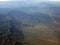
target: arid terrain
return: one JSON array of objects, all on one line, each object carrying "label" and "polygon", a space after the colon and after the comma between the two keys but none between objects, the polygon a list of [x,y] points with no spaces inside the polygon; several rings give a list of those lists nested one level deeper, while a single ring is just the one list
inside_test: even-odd
[{"label": "arid terrain", "polygon": [[52,3],[48,2],[50,3],[46,2],[42,2],[44,3],[40,3],[33,6],[26,7],[12,8],[0,8],[0,45],[60,45],[60,4],[59,6],[60,3]]}]

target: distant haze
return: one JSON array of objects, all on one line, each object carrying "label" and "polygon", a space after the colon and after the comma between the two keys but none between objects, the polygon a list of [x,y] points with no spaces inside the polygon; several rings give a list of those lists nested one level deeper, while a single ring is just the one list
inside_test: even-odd
[{"label": "distant haze", "polygon": [[41,0],[43,1],[39,0],[13,0],[3,1],[1,0],[0,3],[0,8],[10,8],[19,7],[23,7],[35,5],[42,2],[48,2],[52,1],[53,3],[53,1],[57,2],[58,1],[59,3],[60,0]]}]

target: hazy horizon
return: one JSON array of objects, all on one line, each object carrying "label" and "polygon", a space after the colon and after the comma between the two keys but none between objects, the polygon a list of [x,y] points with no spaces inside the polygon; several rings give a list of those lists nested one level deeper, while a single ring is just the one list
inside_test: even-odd
[{"label": "hazy horizon", "polygon": [[15,8],[22,7],[27,7],[36,5],[40,3],[45,3],[43,2],[48,3],[56,4],[54,3],[59,4],[60,4],[60,2],[57,0],[58,1],[54,0],[56,1],[48,0],[41,0],[43,1],[39,0],[13,0],[7,1],[9,0],[5,1],[0,1],[0,8],[12,8],[17,7]]}]

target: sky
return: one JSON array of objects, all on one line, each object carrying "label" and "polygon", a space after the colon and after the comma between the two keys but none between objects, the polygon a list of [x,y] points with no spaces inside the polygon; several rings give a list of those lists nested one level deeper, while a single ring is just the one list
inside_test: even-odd
[{"label": "sky", "polygon": [[1,1],[32,1],[36,2],[47,1],[60,1],[60,0],[0,0]]}]

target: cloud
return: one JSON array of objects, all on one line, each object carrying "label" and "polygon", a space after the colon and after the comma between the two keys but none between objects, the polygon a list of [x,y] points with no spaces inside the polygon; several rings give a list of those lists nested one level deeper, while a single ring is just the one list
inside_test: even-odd
[{"label": "cloud", "polygon": [[48,0],[51,1],[60,1],[60,0]]},{"label": "cloud", "polygon": [[28,1],[26,0],[8,0],[11,1]]}]

